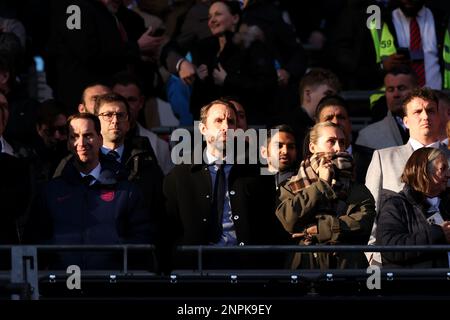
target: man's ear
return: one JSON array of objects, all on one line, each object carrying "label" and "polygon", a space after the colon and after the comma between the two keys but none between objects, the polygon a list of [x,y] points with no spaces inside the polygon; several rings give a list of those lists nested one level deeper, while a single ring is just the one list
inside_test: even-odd
[{"label": "man's ear", "polygon": [[80,114],[81,113],[87,112],[87,111],[84,105],[80,103],[78,106],[78,110]]},{"label": "man's ear", "polygon": [[206,135],[207,131],[207,127],[206,126],[203,122],[199,122],[199,130],[202,135]]},{"label": "man's ear", "polygon": [[145,96],[143,95],[142,94],[139,98],[139,111],[144,107],[145,103]]},{"label": "man's ear", "polygon": [[409,129],[408,122],[408,117],[406,116],[403,117],[403,122],[405,126]]},{"label": "man's ear", "polygon": [[36,130],[39,136],[43,137],[44,133],[43,132],[42,126],[38,124],[36,124]]},{"label": "man's ear", "polygon": [[0,85],[4,85],[8,83],[10,77],[10,73],[6,71],[2,72],[0,72]]},{"label": "man's ear", "polygon": [[311,89],[309,89],[308,87],[304,89],[303,96],[303,102],[310,103],[311,101]]}]

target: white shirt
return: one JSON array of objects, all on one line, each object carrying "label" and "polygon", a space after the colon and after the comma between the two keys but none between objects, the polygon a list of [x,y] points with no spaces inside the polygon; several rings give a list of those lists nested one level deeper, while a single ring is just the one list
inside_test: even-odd
[{"label": "white shirt", "polygon": [[350,145],[345,151],[351,155],[352,155],[352,150],[353,152],[352,147],[352,146],[350,143]]},{"label": "white shirt", "polygon": [[[428,208],[428,212],[440,212],[439,206],[440,204],[441,199],[438,197],[431,197],[433,198],[427,197],[426,199],[427,203],[431,206]],[[441,218],[441,219],[443,223],[442,216]]]},{"label": "white shirt", "polygon": [[0,136],[0,141],[2,146],[2,150],[0,150],[0,152],[8,154],[12,156],[15,156],[14,151],[10,144],[2,137],[4,136]]},{"label": "white shirt", "polygon": [[[420,29],[421,39],[424,56],[424,62],[426,82],[425,86],[438,90],[442,90],[442,80],[439,61],[439,52],[437,42],[434,18],[432,12],[424,6],[418,13],[416,19]],[[410,18],[405,16],[399,7],[392,12],[392,19],[395,29],[399,48],[400,47],[404,47],[409,48],[410,42]]]},{"label": "white shirt", "polygon": [[414,151],[415,151],[421,148],[426,147],[436,148],[439,149],[440,147],[440,142],[438,141],[432,143],[428,145],[424,145],[422,144],[418,141],[410,137],[408,142],[412,147]]}]

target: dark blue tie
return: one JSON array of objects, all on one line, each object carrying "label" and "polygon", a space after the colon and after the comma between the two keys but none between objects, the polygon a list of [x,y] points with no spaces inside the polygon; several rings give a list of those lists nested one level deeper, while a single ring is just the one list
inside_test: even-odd
[{"label": "dark blue tie", "polygon": [[225,165],[223,164],[218,164],[218,169],[216,175],[214,186],[212,210],[210,230],[210,242],[217,243],[221,239],[223,227],[222,224],[223,210],[225,198],[226,189],[225,170],[224,171]]},{"label": "dark blue tie", "polygon": [[82,178],[83,184],[86,186],[90,186],[93,180],[94,182],[95,178],[91,175],[87,175],[83,177]]},{"label": "dark blue tie", "polygon": [[113,150],[112,150],[108,152],[107,155],[109,158],[115,160],[115,161],[119,161],[120,155],[118,154],[119,153]]}]

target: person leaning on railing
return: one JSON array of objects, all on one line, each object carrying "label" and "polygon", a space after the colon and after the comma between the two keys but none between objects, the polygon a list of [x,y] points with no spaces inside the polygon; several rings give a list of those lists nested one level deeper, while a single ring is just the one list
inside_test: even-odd
[{"label": "person leaning on railing", "polygon": [[[376,237],[378,245],[422,245],[445,244],[450,243],[450,199],[448,190],[446,190],[449,173],[448,159],[442,150],[428,147],[416,150],[407,161],[401,179],[405,184],[404,188],[398,193],[388,190],[382,190],[380,210],[377,219],[377,228]],[[447,253],[436,251],[429,252],[382,252],[382,261],[383,267],[406,267],[421,268],[436,267],[449,268],[449,262]]]}]

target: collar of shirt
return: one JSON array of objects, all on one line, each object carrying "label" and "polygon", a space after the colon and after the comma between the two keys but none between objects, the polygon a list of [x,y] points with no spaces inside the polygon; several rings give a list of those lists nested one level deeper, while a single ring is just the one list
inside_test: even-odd
[{"label": "collar of shirt", "polygon": [[119,155],[119,160],[118,158],[119,163],[121,161],[124,150],[124,146],[122,143],[122,145],[115,149],[110,149],[104,146],[101,147],[101,150],[103,154],[107,155],[109,153],[107,152],[113,151],[117,152]]},{"label": "collar of shirt", "polygon": [[440,141],[441,143],[442,144],[448,147],[449,145],[449,139],[447,138],[445,139]]},{"label": "collar of shirt", "polygon": [[427,197],[426,200],[430,207],[428,211],[439,211],[439,207],[441,199],[439,197],[435,197],[431,198]]},{"label": "collar of shirt", "polygon": [[350,145],[346,150],[346,152],[350,154],[351,156],[352,154],[352,146],[350,143]]},{"label": "collar of shirt", "polygon": [[97,166],[90,172],[86,174],[80,172],[81,177],[85,177],[85,176],[89,175],[93,176],[95,180],[91,183],[92,185],[95,181],[99,180],[100,175],[101,171],[101,166],[100,161]]},{"label": "collar of shirt", "polygon": [[412,147],[414,151],[421,148],[425,147],[440,148],[440,143],[441,142],[437,141],[425,146],[418,141],[410,137],[408,142]]},{"label": "collar of shirt", "polygon": [[208,150],[206,152],[206,156],[207,162],[209,165],[217,162],[220,163],[225,163],[226,161],[226,156],[225,158],[221,160],[220,158],[213,156],[215,155],[210,154]]},{"label": "collar of shirt", "polygon": [[0,152],[8,154],[12,156],[15,156],[14,151],[10,144],[2,137],[4,136],[0,136],[1,146],[2,144],[2,150],[0,150]]}]

